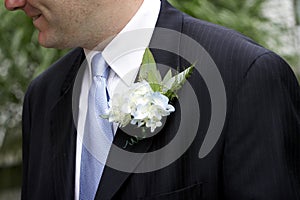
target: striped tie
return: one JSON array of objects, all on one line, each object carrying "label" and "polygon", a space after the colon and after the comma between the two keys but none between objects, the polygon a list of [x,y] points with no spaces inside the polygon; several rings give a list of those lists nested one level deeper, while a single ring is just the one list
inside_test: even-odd
[{"label": "striped tie", "polygon": [[92,71],[93,81],[89,91],[88,102],[88,107],[85,125],[81,158],[80,179],[80,192],[79,194],[80,200],[91,200],[95,198],[96,193],[103,171],[108,154],[113,138],[113,133],[112,124],[106,119],[101,118],[100,116],[107,113],[108,107],[108,102],[109,98],[106,86],[106,82],[109,71],[109,69],[100,52],[93,57],[91,65]]}]

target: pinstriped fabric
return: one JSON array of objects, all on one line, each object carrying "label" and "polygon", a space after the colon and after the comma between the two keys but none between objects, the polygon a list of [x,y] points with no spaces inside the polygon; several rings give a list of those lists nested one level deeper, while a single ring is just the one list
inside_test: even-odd
[{"label": "pinstriped fabric", "polygon": [[[235,32],[222,27],[198,20],[183,14],[170,6],[166,1],[162,1],[162,11],[157,25],[161,27],[173,27],[197,41],[209,54],[215,63],[223,79],[226,90],[227,100],[227,109],[226,120],[222,134],[217,144],[207,157],[200,160],[197,156],[203,140],[210,118],[211,101],[207,87],[200,74],[196,70],[188,80],[198,98],[201,115],[197,135],[190,147],[178,160],[163,169],[147,173],[136,173],[128,174],[114,169],[106,168],[106,179],[100,181],[105,187],[99,193],[117,200],[144,199],[174,200],[191,199],[219,200],[224,199],[238,200],[243,199],[262,199],[267,200],[300,199],[299,171],[300,167],[299,143],[300,127],[299,117],[300,113],[300,91],[298,82],[287,64],[275,54],[259,46],[249,39]],[[71,155],[57,149],[72,152],[58,143],[69,144],[64,134],[69,133],[63,117],[59,118],[62,122],[55,120],[55,128],[52,140],[55,148],[51,149],[57,157],[55,161],[55,173],[41,170],[42,162],[39,157],[49,158],[47,144],[40,145],[40,137],[47,141],[47,134],[40,134],[41,129],[38,125],[47,123],[37,116],[41,113],[47,113],[39,97],[46,93],[39,88],[48,88],[44,86],[51,81],[69,63],[65,60],[56,64],[54,70],[49,72],[35,83],[31,90],[25,105],[26,122],[32,125],[32,131],[27,128],[26,132],[39,139],[33,139],[25,144],[25,158],[31,157],[27,164],[26,183],[24,195],[28,199],[71,199],[73,192],[70,183],[72,172],[64,176],[66,171],[71,165],[69,160],[57,161]],[[168,117],[166,125],[161,133],[154,137],[149,151],[154,151],[166,144],[174,137],[180,123],[180,104],[174,101],[176,112]],[[155,59],[162,64],[171,63],[171,67],[176,67],[178,58],[163,52],[154,52]],[[52,118],[57,117],[70,101],[56,108]],[[116,144],[122,144],[121,130],[116,133]],[[56,191],[56,196],[49,192],[52,187],[52,179],[56,180],[54,186]],[[50,90],[45,98],[57,101],[51,95],[54,91]],[[32,110],[28,113],[28,107],[38,107],[42,109],[37,111]],[[187,66],[184,59],[180,59],[180,67]],[[66,195],[59,195],[60,187],[69,191],[60,191]],[[187,91],[181,91],[182,96],[188,95]],[[135,146],[144,146],[142,141]],[[59,88],[61,84],[56,84],[53,88]],[[75,54],[70,54],[67,61]],[[35,188],[42,189],[36,193]],[[63,187],[60,183],[69,184]],[[199,62],[206,58],[200,57]],[[38,170],[42,173],[32,173]],[[118,189],[113,188],[118,183]],[[30,123],[31,120],[39,123]],[[48,166],[53,164],[47,161]]]},{"label": "pinstriped fabric", "polygon": [[[184,187],[196,179],[195,176],[201,177],[204,182],[201,187],[202,193],[197,196],[198,198],[209,199],[295,199],[299,196],[298,191],[299,187],[297,179],[299,175],[299,145],[294,139],[299,142],[299,85],[287,64],[280,58],[273,53],[263,48],[236,32],[198,21],[191,23],[186,19],[182,30],[198,41],[209,53],[217,65],[223,78],[228,96],[228,110],[227,121],[222,136],[221,141],[208,158],[198,162],[189,154],[194,150],[194,146],[177,162],[170,166],[170,171],[165,170],[147,175],[134,175],[130,181],[116,197],[121,197],[125,194],[134,194],[134,187],[147,188],[143,196],[151,196],[150,191],[155,191],[159,188],[173,192],[162,196],[154,195],[150,199],[171,199],[170,196],[175,199],[196,199],[191,191]],[[200,85],[199,79],[194,79],[195,73],[189,80],[196,92]],[[182,188],[171,187],[172,183],[181,183]],[[145,185],[141,185],[142,180],[148,180]],[[203,101],[207,97],[200,95]],[[216,156],[221,160],[215,161]],[[209,167],[205,164],[212,162]],[[281,79],[287,80],[284,84]],[[195,147],[195,151],[200,150]],[[215,163],[218,167],[214,168]]]},{"label": "pinstriped fabric", "polygon": [[[287,146],[286,139],[295,137],[299,132],[299,128],[293,128],[292,123],[297,123],[297,114],[295,115],[286,102],[285,87],[281,81],[281,70],[287,67],[278,58],[271,53],[267,53],[260,56],[255,60],[247,72],[244,80],[241,85],[236,98],[231,121],[231,127],[235,127],[227,131],[227,147],[225,151],[225,182],[226,197],[231,199],[242,198],[246,198],[250,196],[258,196],[264,199],[279,199],[288,198],[293,199],[298,187],[294,175],[289,174],[290,169],[298,169],[293,167],[285,159],[294,154],[292,151],[286,151]],[[291,119],[286,119],[287,114]],[[296,156],[292,160],[297,161]],[[285,187],[281,184],[285,181]],[[288,133],[284,132],[289,129]],[[236,183],[244,183],[241,185]],[[289,121],[290,125],[286,124]],[[288,144],[294,147],[295,145]]]}]

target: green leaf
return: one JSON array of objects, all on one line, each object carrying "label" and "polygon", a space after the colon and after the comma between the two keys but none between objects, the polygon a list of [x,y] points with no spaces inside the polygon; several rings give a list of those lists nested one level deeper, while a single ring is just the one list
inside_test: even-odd
[{"label": "green leaf", "polygon": [[149,82],[150,86],[154,92],[161,92],[161,85],[156,83],[150,83]]},{"label": "green leaf", "polygon": [[142,63],[145,64],[156,64],[154,57],[149,48],[146,48],[145,52],[143,56],[143,60]]},{"label": "green leaf", "polygon": [[162,80],[160,73],[157,69],[157,68],[153,55],[150,50],[149,48],[146,48],[143,58],[142,63],[139,74],[139,81],[145,80],[150,83],[155,83],[160,84]]},{"label": "green leaf", "polygon": [[147,81],[150,83],[154,83],[158,84],[161,83],[161,78],[160,73],[156,68],[156,67],[152,69],[153,64],[152,64],[147,67],[151,70],[147,71],[148,76],[147,79]]},{"label": "green leaf", "polygon": [[[176,75],[170,79],[165,83],[163,88],[162,89],[163,93],[168,94],[176,94],[176,93],[183,85],[187,79],[192,74],[194,67],[194,65],[191,66],[182,72]],[[167,95],[166,95],[166,96],[170,97]]]},{"label": "green leaf", "polygon": [[169,90],[165,93],[163,94],[166,96],[171,100],[175,99],[173,98],[178,98],[178,97],[176,93],[173,92],[175,91]]},{"label": "green leaf", "polygon": [[154,58],[148,47],[145,51],[143,58],[143,61],[140,69],[139,76],[138,80],[141,81],[145,80],[149,83],[151,87],[154,92],[159,92],[165,95],[170,99],[177,98],[177,96],[176,92],[182,87],[186,80],[191,74],[193,70],[194,66],[194,65],[191,66],[182,72],[172,77],[172,73],[171,69],[168,71],[162,80],[160,73],[157,68]]},{"label": "green leaf", "polygon": [[172,78],[172,75],[171,68],[164,77],[163,82],[162,80],[162,84],[166,84],[168,80]]}]

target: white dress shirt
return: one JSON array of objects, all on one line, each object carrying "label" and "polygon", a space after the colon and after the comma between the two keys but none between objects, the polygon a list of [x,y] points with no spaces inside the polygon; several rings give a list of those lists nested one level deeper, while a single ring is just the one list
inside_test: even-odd
[{"label": "white dress shirt", "polygon": [[[146,48],[149,44],[157,21],[160,9],[161,0],[145,0],[134,16],[118,35],[106,46],[102,53],[103,57],[111,68],[107,82],[108,90],[110,98],[113,98],[113,95],[124,90],[122,89],[131,85],[136,78],[140,66],[142,62],[143,55]],[[82,140],[84,132],[84,127],[88,104],[88,93],[92,82],[91,67],[91,60],[97,52],[84,49],[88,64],[84,72],[79,102],[79,113],[77,127],[77,138],[75,184],[75,200],[79,200],[80,170],[82,144]],[[117,128],[117,124],[114,124],[114,131],[116,134]]]}]

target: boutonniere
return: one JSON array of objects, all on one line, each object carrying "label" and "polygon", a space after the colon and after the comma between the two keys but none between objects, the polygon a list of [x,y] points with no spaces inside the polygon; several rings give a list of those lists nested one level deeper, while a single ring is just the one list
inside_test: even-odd
[{"label": "boutonniere", "polygon": [[161,118],[170,115],[170,113],[175,112],[175,108],[169,103],[171,99],[177,98],[177,92],[183,85],[192,72],[194,67],[193,65],[181,72],[173,76],[171,70],[168,71],[166,75],[162,78],[157,68],[157,66],[151,51],[147,48],[144,54],[138,77],[138,81],[131,85],[128,90],[121,94],[115,94],[110,100],[108,114],[101,116],[112,122],[118,123],[118,127],[124,127],[129,124],[137,125],[137,127],[150,128],[152,133],[158,127],[162,126]]}]

